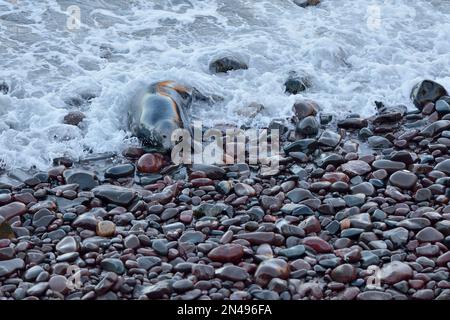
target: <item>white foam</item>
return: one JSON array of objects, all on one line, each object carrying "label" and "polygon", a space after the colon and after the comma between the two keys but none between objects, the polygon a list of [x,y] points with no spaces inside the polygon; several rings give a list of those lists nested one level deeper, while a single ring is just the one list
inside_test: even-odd
[{"label": "white foam", "polygon": [[[137,86],[154,81],[173,79],[195,86],[203,92],[221,95],[226,100],[210,108],[203,106],[194,110],[194,115],[209,124],[226,122],[240,124],[265,125],[273,118],[289,117],[295,99],[309,98],[317,101],[324,111],[340,117],[349,112],[357,112],[366,117],[374,112],[373,100],[382,100],[390,104],[404,104],[413,109],[408,97],[411,87],[423,78],[434,79],[450,89],[450,6],[446,0],[427,0],[323,0],[320,6],[303,9],[286,0],[241,1],[237,0],[105,1],[88,1],[59,0],[43,1],[21,0],[16,3],[0,0],[0,81],[5,79],[11,88],[10,94],[0,97],[0,164],[9,168],[47,168],[52,158],[63,155],[79,158],[89,152],[120,152],[124,146],[135,141],[129,138],[126,126],[127,105]],[[236,53],[249,63],[249,70],[232,72],[224,76],[208,74],[208,65],[211,59],[224,52]],[[314,86],[301,94],[292,97],[284,94],[283,84],[291,70],[309,75]],[[82,26],[78,31],[66,30],[66,8],[74,4],[80,6]],[[63,117],[69,110],[80,108],[87,116],[82,128],[62,124]],[[266,107],[259,116],[249,119],[237,111],[252,102],[261,103]],[[77,107],[66,103],[83,97],[96,96],[90,103]],[[379,28],[371,13],[377,5],[380,10]]]}]

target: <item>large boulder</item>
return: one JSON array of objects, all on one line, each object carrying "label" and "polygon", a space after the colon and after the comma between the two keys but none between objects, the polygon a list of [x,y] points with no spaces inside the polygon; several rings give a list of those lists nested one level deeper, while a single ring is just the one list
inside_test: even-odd
[{"label": "large boulder", "polygon": [[423,80],[423,81],[415,85],[412,90],[411,94],[411,98],[416,107],[421,111],[425,105],[430,102],[434,103],[440,98],[447,95],[446,89],[441,85],[431,80]]}]

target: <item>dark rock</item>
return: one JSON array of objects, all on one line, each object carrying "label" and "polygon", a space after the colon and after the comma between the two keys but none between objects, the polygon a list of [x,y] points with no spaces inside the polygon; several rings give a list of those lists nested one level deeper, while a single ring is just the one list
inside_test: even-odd
[{"label": "dark rock", "polygon": [[122,274],[125,272],[125,268],[123,263],[120,259],[110,258],[105,258],[107,259],[103,259],[100,264],[103,269],[103,270],[113,272],[118,274]]},{"label": "dark rock", "polygon": [[382,267],[380,276],[382,282],[389,284],[394,284],[403,280],[410,280],[413,276],[413,271],[411,267],[407,264],[399,261],[393,261],[393,262],[386,264]]},{"label": "dark rock", "polygon": [[93,189],[92,191],[96,197],[100,198],[109,202],[119,205],[128,205],[132,201],[135,196],[135,192],[128,188],[112,185],[102,185]]},{"label": "dark rock", "polygon": [[270,280],[274,278],[287,279],[289,276],[289,266],[286,261],[276,258],[265,260],[260,263],[255,273],[255,279],[256,283],[262,286],[266,286],[270,281]]},{"label": "dark rock", "polygon": [[[448,175],[450,175],[450,159],[447,159],[437,164],[434,168],[434,170],[437,170],[446,173]],[[1,211],[1,207],[0,209]]]},{"label": "dark rock", "polygon": [[333,132],[329,130],[325,130],[320,137],[318,141],[319,145],[330,148],[334,148],[339,144],[341,140],[341,136],[337,133]]},{"label": "dark rock", "polygon": [[383,137],[379,136],[372,136],[368,138],[368,142],[370,146],[374,149],[384,149],[392,147],[392,143],[387,139]]},{"label": "dark rock", "polygon": [[200,243],[204,241],[206,237],[202,232],[196,231],[188,231],[184,233],[183,234],[179,239],[180,242],[185,242],[189,243],[196,244]]},{"label": "dark rock", "polygon": [[133,176],[135,169],[134,165],[130,164],[119,164],[121,165],[116,165],[109,168],[105,171],[105,178],[117,179],[126,177]]},{"label": "dark rock", "polygon": [[319,124],[314,116],[309,116],[302,119],[301,120],[298,124],[296,130],[300,133],[307,136],[316,136],[319,130]]},{"label": "dark rock", "polygon": [[353,281],[357,278],[357,274],[355,268],[350,264],[344,264],[339,266],[338,266],[332,270],[331,274],[331,278],[335,281],[342,283],[348,283]]},{"label": "dark rock", "polygon": [[230,262],[237,263],[241,260],[244,254],[243,248],[241,245],[237,244],[227,244],[219,246],[213,249],[209,252],[208,256],[212,261],[216,261],[224,263]]},{"label": "dark rock", "polygon": [[158,173],[160,172],[164,162],[163,158],[160,154],[154,153],[146,153],[140,157],[137,163],[137,170],[142,173]]},{"label": "dark rock", "polygon": [[218,59],[213,60],[210,64],[209,67],[210,72],[215,73],[226,73],[229,71],[237,70],[242,69],[248,69],[248,68],[247,64],[242,61],[241,61],[235,57],[230,56],[226,56]]},{"label": "dark rock", "polygon": [[315,236],[310,236],[312,237],[307,237],[303,239],[303,243],[304,245],[312,248],[318,253],[323,253],[332,252],[333,248],[329,243],[324,240],[320,238]]},{"label": "dark rock", "polygon": [[384,160],[377,160],[372,163],[372,166],[376,169],[380,170],[381,169],[385,170],[389,173],[392,173],[406,168],[405,163],[397,161],[386,160],[382,159]]},{"label": "dark rock", "polygon": [[307,78],[302,78],[298,76],[295,72],[292,72],[284,84],[285,88],[285,92],[291,94],[297,94],[300,92],[305,91],[310,84]]},{"label": "dark rock", "polygon": [[9,220],[13,218],[18,216],[22,216],[26,212],[27,208],[26,208],[25,204],[24,204],[20,202],[13,202],[11,203],[10,203],[0,207],[0,223],[6,220]]},{"label": "dark rock", "polygon": [[411,94],[411,98],[416,107],[421,111],[425,105],[430,102],[434,103],[441,97],[447,95],[447,92],[443,86],[433,81],[429,80],[424,80],[413,87]]},{"label": "dark rock", "polygon": [[80,189],[83,190],[90,190],[96,186],[98,185],[95,174],[89,171],[77,169],[69,169],[64,171],[63,175],[65,180],[67,184],[78,184]]},{"label": "dark rock", "polygon": [[287,257],[290,261],[290,259],[295,259],[299,258],[304,254],[306,249],[305,248],[303,245],[297,245],[285,249],[281,249],[278,253],[279,255]]},{"label": "dark rock", "polygon": [[234,236],[238,239],[243,239],[248,241],[252,244],[257,245],[267,243],[271,244],[274,240],[276,235],[272,232],[252,232],[250,233],[241,233]]},{"label": "dark rock", "polygon": [[75,126],[77,126],[83,121],[85,117],[84,113],[83,113],[79,111],[72,111],[70,112],[64,116],[63,123]]},{"label": "dark rock", "polygon": [[401,170],[403,171],[398,171],[391,175],[389,179],[390,184],[391,184],[398,187],[402,189],[411,189],[414,187],[418,180],[418,178],[415,174],[411,172],[406,170]]},{"label": "dark rock", "polygon": [[337,122],[337,124],[339,128],[348,129],[361,129],[368,126],[368,122],[366,119],[358,118],[348,118]]},{"label": "dark rock", "polygon": [[316,116],[319,110],[319,106],[314,102],[309,100],[303,100],[305,101],[300,101],[296,102],[293,106],[293,110],[295,115],[298,119],[302,119],[307,117],[310,116]]},{"label": "dark rock", "polygon": [[24,268],[25,266],[25,261],[19,258],[13,258],[15,259],[0,261],[0,277],[6,276],[11,274],[16,271]]},{"label": "dark rock", "polygon": [[444,235],[440,232],[434,228],[430,227],[426,227],[420,231],[416,234],[416,239],[420,241],[421,242],[439,242],[443,240],[444,239]]},{"label": "dark rock", "polygon": [[315,6],[319,4],[320,2],[320,0],[294,0],[294,3],[299,6],[305,8],[309,6]]},{"label": "dark rock", "polygon": [[250,276],[246,270],[240,267],[232,265],[228,265],[221,268],[217,269],[216,268],[215,274],[217,277],[223,280],[228,280],[236,282],[237,281],[244,281],[250,278]]},{"label": "dark rock", "polygon": [[351,160],[341,166],[343,171],[347,174],[351,176],[361,176],[371,171],[371,168],[369,164],[363,161],[359,160]]},{"label": "dark rock", "polygon": [[425,127],[420,133],[422,135],[426,137],[432,137],[440,133],[445,130],[448,130],[450,127],[450,120],[438,120]]}]

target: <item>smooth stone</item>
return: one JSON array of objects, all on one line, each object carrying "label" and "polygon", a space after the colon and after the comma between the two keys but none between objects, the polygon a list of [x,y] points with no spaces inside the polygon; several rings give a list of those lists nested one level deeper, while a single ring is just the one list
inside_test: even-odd
[{"label": "smooth stone", "polygon": [[163,158],[160,154],[146,153],[140,157],[137,163],[137,170],[142,173],[158,173],[160,172],[163,165]]},{"label": "smooth stone", "polygon": [[370,146],[374,149],[384,149],[392,147],[392,143],[387,139],[383,137],[379,136],[372,136],[368,138],[368,142]]},{"label": "smooth stone", "polygon": [[304,246],[302,245],[298,245],[287,248],[279,250],[278,254],[286,257],[290,260],[291,259],[295,259],[299,258],[304,254],[306,250]]},{"label": "smooth stone", "polygon": [[238,183],[234,185],[234,189],[235,193],[239,196],[247,196],[251,197],[256,195],[256,193],[255,189],[251,186],[247,184],[242,183]]},{"label": "smooth stone", "polygon": [[96,228],[96,234],[101,237],[110,237],[114,236],[116,230],[116,226],[113,222],[106,220],[102,221],[99,221]]},{"label": "smooth stone", "polygon": [[117,179],[126,177],[133,176],[135,169],[134,165],[130,164],[119,164],[121,165],[116,165],[109,168],[105,171],[105,178]]},{"label": "smooth stone", "polygon": [[48,283],[50,289],[56,292],[62,292],[66,290],[68,282],[68,279],[65,277],[61,275],[55,275],[51,277]]},{"label": "smooth stone", "polygon": [[431,80],[424,80],[416,84],[412,89],[411,94],[411,98],[414,104],[419,110],[423,109],[425,105],[431,102],[434,103],[441,97],[447,95],[447,92],[443,86],[438,83]]},{"label": "smooth stone", "polygon": [[335,281],[342,283],[349,283],[353,281],[357,278],[357,274],[355,268],[350,264],[344,264],[339,266],[338,266],[332,270],[331,274],[331,278]]},{"label": "smooth stone", "polygon": [[100,264],[103,269],[103,270],[113,272],[118,274],[122,274],[125,272],[125,268],[123,263],[120,259],[112,258],[105,258],[107,259],[103,259]]},{"label": "smooth stone", "polygon": [[380,277],[383,282],[391,285],[399,282],[405,280],[410,280],[413,276],[413,271],[411,267],[407,264],[399,261],[394,261],[387,264],[383,265],[380,272]]},{"label": "smooth stone", "polygon": [[440,171],[446,173],[448,175],[450,175],[450,159],[447,159],[437,164],[434,168],[434,170]]},{"label": "smooth stone", "polygon": [[312,248],[318,253],[325,253],[332,252],[333,248],[329,243],[324,240],[320,238],[315,236],[310,236],[312,237],[308,237],[304,238],[302,243],[306,246],[308,246]]},{"label": "smooth stone", "polygon": [[135,192],[131,189],[123,187],[111,185],[102,185],[93,189],[92,191],[96,197],[113,203],[119,205],[126,206],[132,201],[135,196]]},{"label": "smooth stone", "polygon": [[83,121],[86,116],[82,112],[78,111],[70,111],[69,113],[65,115],[63,119],[63,123],[66,124],[70,125],[77,126]]},{"label": "smooth stone", "polygon": [[416,239],[421,242],[439,242],[443,240],[444,240],[444,235],[433,227],[426,227],[418,232],[416,235]]},{"label": "smooth stone", "polygon": [[298,119],[302,119],[307,117],[310,116],[316,116],[319,110],[319,106],[314,102],[309,100],[305,100],[303,101],[297,101],[293,106],[293,111],[295,115]]},{"label": "smooth stone", "polygon": [[79,247],[78,241],[73,237],[71,236],[66,236],[66,237],[62,239],[57,243],[56,248],[59,254],[64,254],[78,251]]},{"label": "smooth stone", "polygon": [[389,230],[383,232],[383,236],[385,239],[389,239],[392,243],[398,247],[405,245],[407,242],[409,237],[409,233],[408,230],[402,227],[399,227]]},{"label": "smooth stone", "polygon": [[140,247],[140,243],[139,239],[136,235],[132,234],[130,235],[128,235],[124,240],[124,244],[126,248],[131,249],[136,249]]},{"label": "smooth stone", "polygon": [[0,223],[4,221],[5,220],[9,220],[15,217],[20,216],[21,216],[26,213],[27,210],[26,205],[20,202],[14,202],[10,203],[0,207]]},{"label": "smooth stone", "polygon": [[185,242],[189,243],[196,244],[200,243],[204,241],[206,237],[202,232],[196,231],[188,231],[184,233],[183,233],[181,237],[179,238],[179,242]]},{"label": "smooth stone", "polygon": [[47,228],[54,219],[56,218],[53,212],[45,208],[40,210],[33,215],[33,226],[38,227],[36,228],[43,227]]},{"label": "smooth stone", "polygon": [[221,268],[215,270],[215,276],[223,280],[228,280],[236,282],[239,281],[244,281],[250,278],[250,276],[246,270],[240,267],[232,265],[228,265]]},{"label": "smooth stone", "polygon": [[371,168],[369,164],[363,161],[359,160],[351,160],[341,166],[344,173],[345,173],[351,176],[361,176],[366,174],[371,171]]},{"label": "smooth stone", "polygon": [[339,144],[341,140],[341,136],[339,134],[329,130],[325,130],[322,134],[318,140],[318,143],[322,146],[328,147],[330,148],[334,148]]},{"label": "smooth stone", "polygon": [[233,56],[226,56],[213,60],[209,65],[209,69],[211,73],[226,73],[230,71],[238,70],[243,69],[248,69],[248,67],[246,63]]},{"label": "smooth stone", "polygon": [[270,281],[270,280],[274,278],[287,279],[289,276],[289,266],[287,262],[281,259],[277,258],[272,259],[264,260],[259,265],[255,273],[255,279],[256,283],[262,286],[266,286]]},{"label": "smooth stone", "polygon": [[319,124],[315,117],[313,116],[310,116],[303,118],[298,124],[296,129],[298,130],[296,131],[307,136],[312,136],[316,135],[319,131]]},{"label": "smooth stone", "polygon": [[25,261],[19,258],[15,258],[13,259],[0,261],[0,277],[6,276],[11,274],[16,271],[24,268],[25,266]]},{"label": "smooth stone", "polygon": [[272,244],[275,239],[275,234],[272,232],[253,232],[249,233],[241,233],[236,235],[235,238],[239,239],[243,239],[249,241],[251,244],[256,245],[267,243]]},{"label": "smooth stone", "polygon": [[393,185],[398,187],[402,189],[412,189],[418,181],[418,177],[413,173],[409,171],[405,170],[400,170],[402,171],[398,171],[391,175],[390,179],[389,177],[389,182]]},{"label": "smooth stone", "polygon": [[387,160],[381,159],[383,160],[377,160],[372,163],[373,167],[378,170],[383,169],[387,171],[388,173],[392,173],[401,170],[405,170],[406,166],[403,162]]},{"label": "smooth stone", "polygon": [[371,291],[366,291],[358,294],[356,298],[358,300],[390,300],[392,299],[392,295],[386,292],[376,291],[369,290]]},{"label": "smooth stone", "polygon": [[217,247],[211,250],[208,254],[208,258],[212,260],[212,261],[216,261],[224,263],[230,262],[237,263],[241,260],[244,254],[244,251],[242,246],[238,244],[226,244]]},{"label": "smooth stone", "polygon": [[94,173],[89,171],[77,169],[68,169],[63,172],[63,176],[67,184],[78,184],[79,188],[82,190],[90,190],[98,185],[98,182]]},{"label": "smooth stone", "polygon": [[425,127],[420,133],[422,135],[426,137],[432,137],[440,133],[445,130],[448,130],[450,127],[450,120],[438,120]]}]

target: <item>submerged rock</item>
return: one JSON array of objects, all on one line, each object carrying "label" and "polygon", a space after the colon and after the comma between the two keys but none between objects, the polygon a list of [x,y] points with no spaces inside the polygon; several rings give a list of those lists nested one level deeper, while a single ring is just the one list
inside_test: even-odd
[{"label": "submerged rock", "polygon": [[209,68],[210,72],[215,73],[226,73],[229,71],[237,70],[242,69],[248,69],[248,65],[244,62],[235,57],[231,56],[228,56],[220,58],[214,60],[210,63]]}]

